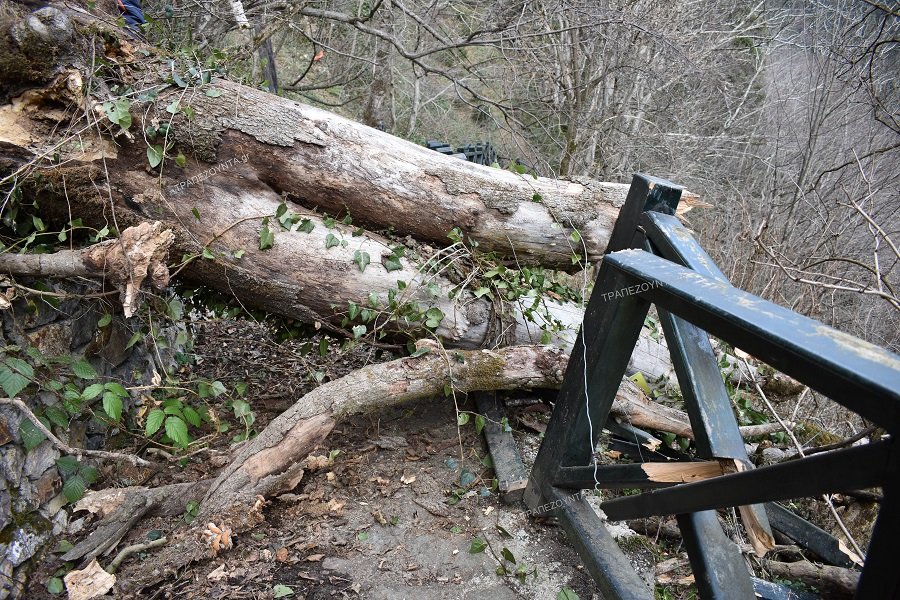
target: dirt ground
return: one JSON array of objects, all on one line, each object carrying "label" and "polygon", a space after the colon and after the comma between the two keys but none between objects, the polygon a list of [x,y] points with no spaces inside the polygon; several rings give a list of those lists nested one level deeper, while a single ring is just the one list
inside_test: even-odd
[{"label": "dirt ground", "polygon": [[[206,561],[185,567],[178,577],[143,595],[148,598],[273,598],[279,593],[290,599],[358,598],[387,599],[555,599],[565,588],[582,600],[598,598],[593,581],[553,520],[530,518],[522,504],[506,505],[499,499],[484,438],[476,433],[472,423],[458,429],[453,399],[439,398],[377,414],[354,417],[339,424],[326,441],[320,455],[333,457],[330,463],[307,473],[297,488],[272,500],[265,510],[266,521],[251,532],[236,537],[234,548]],[[250,383],[246,397],[255,410],[257,431],[316,384],[316,372],[330,380],[372,361],[389,359],[392,355],[361,346],[341,353],[335,345],[323,356],[302,350],[306,341],[275,342],[271,330],[249,321],[205,323],[196,330],[196,363],[182,375],[222,380],[230,387],[240,380]],[[123,465],[104,465],[98,488],[139,484],[152,485],[195,480],[215,474],[214,465],[224,464],[231,450],[228,436],[218,438],[208,451],[147,480],[139,470]],[[529,463],[537,453],[541,424],[549,417],[544,410],[521,412],[510,420],[523,456]],[[146,541],[184,525],[182,518],[145,518],[119,546]],[[28,598],[59,598],[46,592],[45,583],[62,563],[50,552],[32,578]],[[651,583],[656,559],[648,543],[629,544],[636,564]],[[72,514],[67,540],[76,543],[94,527],[88,516],[83,524]],[[486,541],[483,551],[472,553],[473,539]]]}]

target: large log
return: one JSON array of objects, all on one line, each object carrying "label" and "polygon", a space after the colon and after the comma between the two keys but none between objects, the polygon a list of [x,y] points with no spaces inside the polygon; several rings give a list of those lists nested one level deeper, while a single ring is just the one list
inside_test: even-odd
[{"label": "large log", "polygon": [[[399,331],[421,337],[422,321],[401,319],[390,303],[414,303],[423,310],[436,306],[445,316],[434,332],[450,347],[473,348],[540,341],[542,321],[552,321],[554,344],[570,349],[584,312],[580,306],[543,297],[536,312],[523,302],[496,302],[473,296],[471,284],[449,298],[459,280],[448,277],[446,264],[462,265],[470,250],[457,245],[437,272],[426,271],[420,262],[401,257],[389,270],[384,264],[396,243],[367,231],[355,236],[357,223],[409,232],[420,239],[445,245],[448,231],[457,225],[484,248],[555,267],[571,263],[570,254],[576,251],[598,259],[607,241],[625,186],[535,179],[452,159],[330,113],[227,81],[196,88],[163,87],[157,98],[131,107],[131,133],[111,123],[103,109],[83,91],[86,78],[74,69],[60,72],[45,88],[31,90],[0,108],[0,174],[18,180],[62,226],[74,215],[99,228],[112,224],[119,229],[157,220],[174,233],[173,254],[197,256],[180,274],[237,298],[243,305],[339,330],[352,302],[363,307],[375,300],[378,319],[364,323],[368,330]],[[653,378],[670,373],[667,351],[655,341],[643,337],[631,367]],[[165,122],[169,130],[149,142],[169,146],[168,159],[154,169],[148,164],[148,140],[140,133]],[[312,231],[283,231],[274,219],[281,204],[309,219]],[[352,214],[354,227],[334,224],[304,208],[312,205]],[[570,229],[556,222],[580,227],[583,248],[571,247]],[[272,231],[272,248],[260,250],[260,233]],[[191,157],[182,169],[172,159],[179,151]],[[69,113],[53,109],[68,102],[71,107],[89,104]],[[86,125],[80,118],[86,113],[99,119]],[[26,176],[40,168],[39,182]],[[130,52],[124,44],[116,52]]]}]

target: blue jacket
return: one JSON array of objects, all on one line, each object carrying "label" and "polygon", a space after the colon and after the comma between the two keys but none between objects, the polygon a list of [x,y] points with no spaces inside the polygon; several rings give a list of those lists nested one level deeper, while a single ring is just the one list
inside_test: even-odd
[{"label": "blue jacket", "polygon": [[140,26],[146,23],[143,13],[140,0],[116,0],[120,12],[124,18],[127,26],[132,29],[139,30]]}]

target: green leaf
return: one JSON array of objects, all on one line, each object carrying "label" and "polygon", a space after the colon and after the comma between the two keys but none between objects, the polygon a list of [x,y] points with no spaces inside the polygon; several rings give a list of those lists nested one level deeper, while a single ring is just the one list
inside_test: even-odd
[{"label": "green leaf", "polygon": [[369,539],[369,535],[367,532],[363,531],[357,534],[357,539],[360,541],[365,541]]},{"label": "green leaf", "polygon": [[223,92],[220,90],[216,88],[208,88],[205,93],[208,97],[215,98],[216,98],[221,96]]},{"label": "green leaf", "polygon": [[651,390],[646,380],[641,372],[637,372],[628,379],[632,380],[646,395],[652,396]]},{"label": "green leaf", "polygon": [[81,475],[86,482],[89,485],[97,481],[99,477],[99,471],[94,467],[82,465],[80,472]]},{"label": "green leaf", "polygon": [[98,323],[98,327],[102,328],[107,326],[108,325],[112,322],[112,315],[107,313],[108,314],[104,314],[99,320]]},{"label": "green leaf", "polygon": [[62,539],[58,541],[56,548],[51,552],[56,553],[63,553],[67,552],[75,546],[71,542],[65,539]]},{"label": "green leaf", "polygon": [[120,384],[116,382],[109,382],[104,385],[106,390],[118,396],[123,398],[129,396],[128,391]]},{"label": "green leaf", "polygon": [[348,316],[350,320],[354,320],[358,316],[360,312],[360,307],[355,303],[349,300],[348,305]]},{"label": "green leaf", "polygon": [[66,428],[69,424],[69,417],[65,410],[58,405],[47,406],[44,412],[46,417],[54,424],[60,427]]},{"label": "green leaf", "polygon": [[473,294],[476,298],[480,298],[486,295],[490,298],[490,289],[486,287],[482,286],[474,290]]},{"label": "green leaf", "polygon": [[77,474],[65,480],[62,491],[66,498],[71,503],[75,503],[83,497],[87,488],[87,484],[81,475]]},{"label": "green leaf", "polygon": [[392,253],[393,254],[382,255],[381,262],[388,273],[393,271],[402,269],[403,267],[397,255]]},{"label": "green leaf", "polygon": [[130,348],[136,344],[136,343],[142,339],[143,335],[140,331],[136,331],[131,337],[126,345],[126,349]]},{"label": "green leaf", "polygon": [[551,332],[547,330],[543,330],[541,334],[540,340],[541,344],[547,345],[548,343],[549,345],[552,340],[552,336]]},{"label": "green leaf", "polygon": [[262,220],[262,227],[259,236],[259,250],[265,250],[273,247],[275,239],[274,234],[269,228],[269,218],[267,217]]},{"label": "green leaf", "polygon": [[103,395],[103,408],[106,413],[113,421],[118,422],[121,418],[123,407],[122,398],[116,394],[109,392],[105,392]]},{"label": "green leaf", "polygon": [[161,145],[152,145],[147,148],[147,157],[151,168],[155,168],[159,166],[163,159],[164,153],[163,149]]},{"label": "green leaf", "polygon": [[419,357],[427,354],[431,351],[428,347],[422,346],[410,354],[410,357],[413,358]]},{"label": "green leaf", "polygon": [[476,435],[480,435],[484,428],[486,424],[486,418],[482,415],[478,414],[475,418],[475,423]]},{"label": "green leaf", "polygon": [[503,558],[512,563],[516,565],[516,560],[512,552],[507,548],[503,547],[501,551]]},{"label": "green leaf", "polygon": [[233,252],[232,255],[235,259],[241,259],[245,254],[245,250],[243,249],[238,249]]},{"label": "green leaf", "polygon": [[195,207],[194,206],[191,210],[192,215],[199,221],[201,220],[201,216],[199,210]]},{"label": "green leaf", "polygon": [[38,232],[42,232],[46,230],[46,226],[41,218],[35,215],[32,215],[32,222],[35,228]]},{"label": "green leaf", "polygon": [[436,328],[440,323],[443,319],[445,315],[441,310],[435,307],[432,307],[427,310],[425,314],[425,325],[430,328]]},{"label": "green leaf", "polygon": [[175,158],[175,162],[178,167],[184,168],[186,165],[187,160],[186,159],[185,155],[181,152],[179,152],[177,156]]},{"label": "green leaf", "polygon": [[180,100],[175,100],[166,107],[166,112],[174,115],[179,112],[180,108]]},{"label": "green leaf", "polygon": [[486,541],[480,538],[477,537],[472,540],[468,552],[472,554],[482,553],[487,547]]},{"label": "green leaf", "polygon": [[64,591],[64,587],[63,580],[58,577],[52,577],[47,581],[46,588],[48,593],[56,595],[60,594]]},{"label": "green leaf", "polygon": [[354,254],[354,258],[353,260],[357,265],[360,271],[364,272],[366,268],[370,263],[370,256],[366,251],[357,250]]},{"label": "green leaf", "polygon": [[579,232],[577,230],[573,230],[569,237],[569,238],[572,242],[577,244],[581,241],[581,237]]},{"label": "green leaf", "polygon": [[82,358],[72,366],[73,373],[78,377],[82,379],[89,380],[97,378],[97,372],[93,367],[86,359]]},{"label": "green leaf", "polygon": [[110,121],[120,126],[124,129],[129,129],[132,123],[132,118],[130,112],[130,103],[128,99],[124,98],[120,98],[112,102],[104,103],[103,107],[106,114]]},{"label": "green leaf", "polygon": [[330,233],[326,236],[326,241],[325,243],[326,249],[340,245],[340,240],[334,234]]},{"label": "green leaf", "polygon": [[354,336],[354,339],[357,339],[363,335],[367,332],[367,325],[357,325],[352,328],[352,332]]},{"label": "green leaf", "polygon": [[199,413],[192,407],[186,406],[183,410],[183,414],[186,421],[195,427],[200,427],[202,423],[202,419]]},{"label": "green leaf", "polygon": [[309,219],[304,217],[301,221],[297,228],[297,232],[298,231],[306,233],[311,233],[316,225]]},{"label": "green leaf", "polygon": [[183,448],[187,447],[190,442],[190,438],[188,434],[186,422],[177,416],[168,416],[165,421],[165,431],[167,436],[176,444]]},{"label": "green leaf", "polygon": [[470,415],[465,412],[460,412],[457,416],[457,422],[458,426],[463,426],[468,423],[470,419]]},{"label": "green leaf", "polygon": [[79,470],[80,465],[77,459],[73,456],[63,456],[55,460],[60,475],[64,478],[70,477],[76,474]]},{"label": "green leaf", "polygon": [[161,427],[166,417],[165,413],[159,409],[152,409],[147,417],[145,428],[145,435],[149,437],[155,434]]},{"label": "green leaf", "polygon": [[556,596],[556,600],[580,600],[579,596],[571,589],[565,586]]},{"label": "green leaf", "polygon": [[[2,387],[6,396],[12,398],[18,395],[30,383],[30,379],[19,373],[12,370],[4,364],[0,366],[0,387]],[[8,361],[14,359],[7,359]]]},{"label": "green leaf", "polygon": [[46,439],[46,436],[27,418],[20,421],[19,431],[23,446],[27,452],[33,449]]},{"label": "green leaf", "polygon": [[213,260],[215,259],[215,256],[213,252],[207,247],[205,247],[202,252],[202,256],[204,259]]},{"label": "green leaf", "polygon": [[221,381],[215,380],[210,385],[210,390],[214,398],[222,394],[226,393],[227,389]]}]

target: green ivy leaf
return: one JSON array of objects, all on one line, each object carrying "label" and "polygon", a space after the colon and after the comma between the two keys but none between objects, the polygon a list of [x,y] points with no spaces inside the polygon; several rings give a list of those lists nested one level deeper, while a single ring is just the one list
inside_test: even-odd
[{"label": "green ivy leaf", "polygon": [[487,547],[486,541],[477,537],[472,540],[468,551],[472,554],[482,553]]},{"label": "green ivy leaf", "polygon": [[577,230],[573,230],[571,234],[570,233],[569,238],[572,242],[577,244],[581,241],[581,237],[579,232]]},{"label": "green ivy leaf", "polygon": [[480,435],[486,425],[486,421],[483,415],[478,414],[475,418],[475,423],[476,435]]},{"label": "green ivy leaf", "polygon": [[470,419],[470,415],[465,412],[460,412],[457,416],[457,420],[458,426],[463,426],[468,423]]},{"label": "green ivy leaf", "polygon": [[353,260],[357,265],[360,271],[364,272],[366,268],[370,263],[370,256],[366,251],[357,250],[354,254],[354,258]]},{"label": "green ivy leaf", "polygon": [[159,166],[163,160],[164,154],[163,149],[161,145],[152,145],[147,148],[147,157],[151,168],[155,168]]},{"label": "green ivy leaf", "polygon": [[142,339],[143,335],[140,331],[136,331],[131,337],[126,345],[126,349],[130,348],[136,344],[136,343]]},{"label": "green ivy leaf", "polygon": [[102,328],[107,326],[108,325],[112,322],[112,315],[107,313],[108,314],[104,314],[99,320],[98,323],[98,327]]},{"label": "green ivy leaf", "polygon": [[354,336],[354,339],[357,339],[363,335],[367,332],[367,325],[357,325],[352,328],[352,332]]},{"label": "green ivy leaf", "polygon": [[187,426],[184,420],[176,416],[168,416],[165,420],[165,431],[167,436],[177,445],[186,448],[190,442],[190,438],[187,430]]},{"label": "green ivy leaf", "polygon": [[210,87],[212,88],[207,89],[205,93],[207,97],[216,98],[221,96],[223,92],[220,90],[216,88]]},{"label": "green ivy leaf", "polygon": [[120,126],[124,129],[129,129],[132,123],[132,117],[130,113],[130,101],[126,98],[120,98],[112,102],[106,102],[103,106],[105,112],[110,121]]},{"label": "green ivy leaf", "polygon": [[182,152],[179,152],[177,156],[175,158],[175,162],[178,167],[184,168],[186,165],[187,160],[185,156]]},{"label": "green ivy leaf", "polygon": [[152,409],[148,415],[145,427],[145,435],[149,437],[155,434],[161,427],[166,417],[165,413],[159,409]]},{"label": "green ivy leaf", "polygon": [[403,267],[398,256],[394,253],[390,253],[392,254],[382,255],[381,262],[385,269],[389,272],[402,269]]},{"label": "green ivy leaf", "polygon": [[297,231],[307,233],[311,233],[316,225],[309,219],[305,218],[300,221],[298,228],[297,226]]},{"label": "green ivy leaf", "polygon": [[334,234],[330,233],[326,236],[326,241],[325,243],[326,249],[340,245],[340,240]]},{"label": "green ivy leaf", "polygon": [[175,100],[166,107],[166,112],[174,115],[179,112],[180,108],[180,100]]},{"label": "green ivy leaf", "polygon": [[97,378],[97,373],[93,366],[85,359],[83,358],[73,364],[72,369],[74,374],[81,379],[89,380]]},{"label": "green ivy leaf", "polygon": [[210,260],[214,260],[215,256],[213,252],[207,247],[205,247],[202,252],[202,257],[205,259]]},{"label": "green ivy leaf", "polygon": [[501,551],[501,555],[502,555],[504,559],[516,565],[516,560],[512,552],[507,548],[503,547]]},{"label": "green ivy leaf", "polygon": [[274,234],[269,228],[269,218],[267,217],[262,220],[262,227],[259,236],[259,250],[265,250],[273,247],[275,239]]},{"label": "green ivy leaf", "polygon": [[433,328],[437,328],[445,316],[443,312],[439,309],[435,307],[432,307],[427,310],[425,314],[425,323],[426,327]]},{"label": "green ivy leaf", "polygon": [[556,596],[556,600],[580,600],[579,596],[571,589],[565,586]]}]

